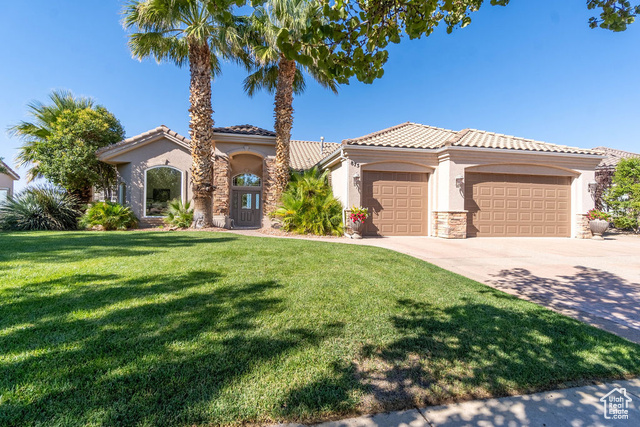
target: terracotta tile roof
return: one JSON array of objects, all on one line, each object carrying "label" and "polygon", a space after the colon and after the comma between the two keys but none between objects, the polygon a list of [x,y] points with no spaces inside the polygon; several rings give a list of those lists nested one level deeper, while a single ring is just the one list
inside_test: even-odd
[{"label": "terracotta tile roof", "polygon": [[243,125],[239,125],[226,127],[214,127],[214,133],[238,134],[247,135],[270,136],[275,136],[275,132],[271,131],[251,125],[247,124]]},{"label": "terracotta tile roof", "polygon": [[445,142],[456,135],[455,131],[423,125],[411,122],[407,122],[357,138],[343,140],[343,144],[354,145],[376,146],[406,148],[438,148],[444,145]]},{"label": "terracotta tile roof", "polygon": [[15,180],[19,180],[20,178],[20,176],[14,171],[4,162],[1,159],[0,161],[0,165],[4,167],[8,173],[7,174]]},{"label": "terracotta tile roof", "polygon": [[95,154],[99,155],[110,150],[129,145],[134,144],[139,141],[144,140],[157,134],[161,134],[165,133],[170,135],[187,144],[191,144],[189,138],[183,136],[171,130],[167,127],[164,124],[155,128],[135,136],[126,139],[114,144],[98,149]]},{"label": "terracotta tile roof", "polygon": [[621,159],[626,158],[640,157],[640,154],[625,151],[606,147],[601,146],[593,149],[601,152],[606,156],[598,166],[597,169],[606,169],[615,168]]},{"label": "terracotta tile roof", "polygon": [[321,141],[313,141],[291,140],[290,143],[290,159],[291,167],[296,170],[304,170],[312,167],[325,157],[339,148],[341,144],[330,142],[324,142],[323,150],[321,151]]},{"label": "terracotta tile roof", "polygon": [[460,134],[465,133],[455,142],[450,145],[455,146],[504,149],[545,152],[549,152],[579,154],[589,154],[600,155],[601,153],[588,149],[584,149],[555,144],[491,132],[472,129],[467,129],[460,132]]},{"label": "terracotta tile roof", "polygon": [[505,149],[531,151],[597,155],[602,153],[592,150],[565,146],[491,132],[472,129],[467,129],[456,131],[413,123],[407,122],[362,137],[344,140],[342,144],[407,148],[413,148],[436,149],[448,146]]}]

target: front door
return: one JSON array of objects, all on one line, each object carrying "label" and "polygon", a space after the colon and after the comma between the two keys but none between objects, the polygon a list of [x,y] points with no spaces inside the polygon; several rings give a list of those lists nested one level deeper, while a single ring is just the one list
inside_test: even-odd
[{"label": "front door", "polygon": [[261,216],[260,213],[260,191],[252,190],[233,190],[232,201],[232,219],[233,217],[235,227],[260,227]]}]

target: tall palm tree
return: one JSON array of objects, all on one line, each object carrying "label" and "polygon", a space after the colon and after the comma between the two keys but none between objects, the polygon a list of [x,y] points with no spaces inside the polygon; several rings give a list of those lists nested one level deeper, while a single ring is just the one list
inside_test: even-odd
[{"label": "tall palm tree", "polygon": [[133,31],[130,35],[129,45],[134,58],[141,60],[148,57],[153,57],[159,62],[172,62],[179,66],[190,65],[190,128],[192,163],[191,176],[194,205],[194,227],[199,228],[212,226],[213,191],[213,153],[214,149],[211,92],[211,78],[220,72],[220,59],[234,59],[241,55],[240,39],[236,25],[238,21],[230,12],[233,0],[133,0],[125,7],[124,27]]},{"label": "tall palm tree", "polygon": [[244,80],[244,89],[251,96],[261,89],[275,94],[274,108],[276,141],[276,159],[274,175],[274,190],[276,198],[279,201],[289,182],[289,150],[293,117],[293,95],[300,95],[305,89],[304,73],[308,74],[324,87],[337,93],[338,83],[314,64],[304,65],[286,57],[278,46],[277,40],[281,30],[286,30],[293,41],[301,41],[304,34],[308,32],[308,26],[312,17],[321,17],[321,11],[317,3],[306,0],[267,0],[266,5],[256,8],[251,18],[251,26],[249,47],[254,61],[254,71]]},{"label": "tall palm tree", "polygon": [[72,111],[95,107],[95,101],[91,98],[74,96],[70,91],[62,90],[54,90],[49,96],[50,104],[45,104],[39,101],[33,101],[28,104],[28,113],[31,117],[31,121],[22,121],[16,125],[9,128],[9,133],[23,140],[23,144],[19,149],[17,160],[19,166],[27,165],[29,168],[27,172],[27,180],[31,181],[41,176],[37,160],[35,154],[36,151],[35,146],[50,136],[52,128],[62,113],[66,111]]}]

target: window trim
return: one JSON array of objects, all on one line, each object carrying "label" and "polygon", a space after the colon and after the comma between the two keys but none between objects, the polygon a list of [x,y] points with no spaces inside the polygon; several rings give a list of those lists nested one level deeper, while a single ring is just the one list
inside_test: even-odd
[{"label": "window trim", "polygon": [[147,196],[147,174],[149,170],[161,168],[168,168],[173,169],[180,172],[181,181],[180,182],[181,198],[182,203],[185,203],[185,199],[184,178],[185,172],[179,168],[169,165],[156,165],[148,168],[144,170],[144,177],[143,200],[143,207],[142,218],[165,218],[167,215],[161,215],[147,216],[146,212]]}]

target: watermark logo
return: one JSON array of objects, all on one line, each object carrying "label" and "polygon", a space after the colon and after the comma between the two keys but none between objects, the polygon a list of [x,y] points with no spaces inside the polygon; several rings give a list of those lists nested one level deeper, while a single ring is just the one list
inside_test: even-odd
[{"label": "watermark logo", "polygon": [[605,419],[610,419],[623,420],[629,418],[629,410],[628,406],[632,399],[627,396],[627,392],[625,388],[615,388],[601,398],[600,401],[603,402],[604,414]]}]

